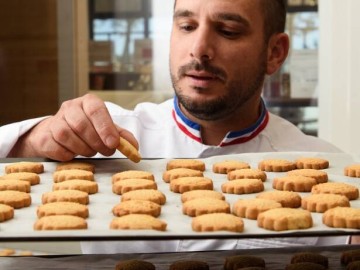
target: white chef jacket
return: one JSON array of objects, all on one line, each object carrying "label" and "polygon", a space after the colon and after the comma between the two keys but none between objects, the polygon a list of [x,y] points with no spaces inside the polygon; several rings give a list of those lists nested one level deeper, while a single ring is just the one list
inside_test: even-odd
[{"label": "white chef jacket", "polygon": [[[210,156],[252,152],[278,152],[295,151],[330,152],[341,152],[336,147],[318,138],[306,135],[291,123],[267,111],[263,102],[262,105],[262,112],[260,117],[254,125],[244,130],[229,132],[219,146],[210,146],[201,143],[201,129],[199,125],[186,118],[179,108],[176,97],[160,104],[148,103],[141,103],[133,110],[126,110],[112,103],[106,103],[109,112],[116,124],[132,132],[139,142],[139,150],[143,158],[205,158]],[[312,237],[292,238],[256,239],[195,240],[126,241],[86,242],[82,243],[82,249],[84,253],[136,253],[159,252],[196,251],[203,250],[221,250],[255,248],[295,246],[302,245],[334,245],[347,243],[347,237]],[[20,136],[26,132],[44,118],[38,118],[0,127],[0,157],[6,157]],[[113,157],[122,156],[118,151]]]}]

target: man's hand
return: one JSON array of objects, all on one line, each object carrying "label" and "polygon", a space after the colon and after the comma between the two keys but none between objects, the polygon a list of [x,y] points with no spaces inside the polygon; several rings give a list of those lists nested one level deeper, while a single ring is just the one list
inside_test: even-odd
[{"label": "man's hand", "polygon": [[108,156],[112,155],[119,144],[119,136],[123,137],[129,141],[138,149],[138,144],[133,135],[129,132],[116,126],[113,122],[103,101],[99,98],[90,94],[85,95],[85,96],[64,102],[57,113],[41,122],[20,138],[15,146],[10,153],[8,157],[43,157],[61,161],[68,161],[79,155],[90,157],[98,153]]}]

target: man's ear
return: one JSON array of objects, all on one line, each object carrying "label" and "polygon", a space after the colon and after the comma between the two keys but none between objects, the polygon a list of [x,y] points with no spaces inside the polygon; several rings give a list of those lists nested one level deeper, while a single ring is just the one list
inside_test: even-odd
[{"label": "man's ear", "polygon": [[276,72],[281,66],[286,59],[288,55],[289,49],[289,38],[287,34],[285,33],[280,33],[272,35],[268,43],[267,56],[267,75],[270,75]]}]

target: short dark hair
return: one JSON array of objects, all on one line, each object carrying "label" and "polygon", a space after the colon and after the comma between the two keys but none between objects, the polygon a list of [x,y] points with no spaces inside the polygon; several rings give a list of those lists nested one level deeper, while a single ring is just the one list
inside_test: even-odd
[{"label": "short dark hair", "polygon": [[286,19],[286,7],[285,0],[261,0],[261,4],[263,9],[264,17],[264,24],[265,40],[268,41],[270,37],[274,34],[278,33],[282,33],[285,31]]}]

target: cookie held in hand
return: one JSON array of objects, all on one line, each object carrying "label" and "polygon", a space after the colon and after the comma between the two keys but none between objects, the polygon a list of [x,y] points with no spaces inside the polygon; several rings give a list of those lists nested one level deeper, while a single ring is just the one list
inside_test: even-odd
[{"label": "cookie held in hand", "polygon": [[124,155],[132,161],[136,163],[140,162],[141,158],[141,156],[137,149],[129,142],[125,139],[121,137],[120,138],[120,143],[116,150],[118,150]]}]

